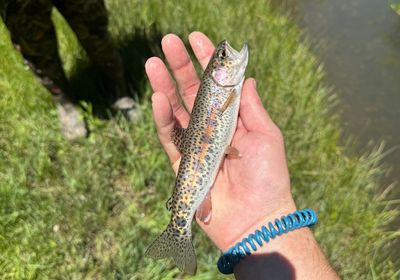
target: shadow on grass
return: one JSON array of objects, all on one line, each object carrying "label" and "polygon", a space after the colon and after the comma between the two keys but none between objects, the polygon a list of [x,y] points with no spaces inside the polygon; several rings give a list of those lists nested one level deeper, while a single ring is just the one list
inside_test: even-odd
[{"label": "shadow on grass", "polygon": [[[144,66],[145,61],[150,57],[157,54],[162,36],[155,26],[149,30],[137,29],[131,34],[122,39],[117,45],[118,50],[122,57],[126,79],[128,87],[128,94],[136,100],[140,100],[143,96],[143,92],[146,79],[145,75]],[[82,101],[92,104],[92,113],[97,117],[104,119],[109,119],[111,115],[110,110],[110,96],[105,90],[102,80],[102,76],[100,72],[94,65],[83,62],[78,62],[75,70],[69,80],[71,97],[77,105]]]}]

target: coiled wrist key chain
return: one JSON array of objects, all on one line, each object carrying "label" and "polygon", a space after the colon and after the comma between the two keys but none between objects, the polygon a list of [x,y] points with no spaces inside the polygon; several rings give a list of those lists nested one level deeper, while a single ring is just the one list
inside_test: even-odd
[{"label": "coiled wrist key chain", "polygon": [[271,222],[268,223],[268,228],[262,225],[261,230],[257,230],[253,233],[250,234],[225,252],[219,259],[217,265],[220,272],[226,274],[231,274],[235,265],[240,262],[240,260],[251,254],[251,250],[257,251],[256,243],[260,247],[264,246],[263,242],[267,243],[276,237],[293,230],[308,226],[314,225],[317,221],[317,214],[311,209],[303,209],[287,215],[275,220],[274,224]]}]

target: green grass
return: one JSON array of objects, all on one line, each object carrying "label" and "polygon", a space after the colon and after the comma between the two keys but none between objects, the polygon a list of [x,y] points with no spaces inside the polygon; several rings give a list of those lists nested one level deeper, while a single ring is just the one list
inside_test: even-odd
[{"label": "green grass", "polygon": [[389,5],[399,16],[400,14],[400,1],[398,0],[389,0]]},{"label": "green grass", "polygon": [[[378,149],[362,156],[349,156],[345,146],[339,146],[340,128],[332,107],[336,102],[331,92],[322,83],[324,73],[317,59],[310,53],[308,45],[299,39],[299,31],[284,15],[273,10],[263,1],[209,1],[209,5],[200,1],[140,1],[108,0],[107,4],[110,10],[110,29],[122,52],[136,88],[142,95],[141,103],[145,114],[145,121],[137,125],[131,125],[122,120],[103,121],[87,113],[92,131],[89,139],[70,143],[60,135],[56,112],[49,95],[23,65],[21,57],[12,47],[4,24],[0,24],[0,279],[168,279],[185,278],[170,262],[155,262],[143,257],[145,248],[167,224],[169,214],[164,206],[173,186],[174,175],[158,142],[151,116],[150,101],[151,90],[142,71],[145,58],[153,54],[160,55],[159,41],[162,35],[173,32],[185,38],[193,30],[204,31],[215,43],[226,38],[237,47],[245,40],[250,44],[250,57],[248,75],[258,78],[258,87],[265,105],[284,133],[295,198],[299,207],[311,207],[319,212],[319,223],[315,229],[316,236],[331,263],[344,279],[394,279],[399,276],[399,264],[388,259],[388,252],[399,232],[388,231],[386,226],[398,216],[398,212],[389,208],[383,195],[378,194],[382,150]],[[54,13],[65,68],[77,91],[92,91],[95,77],[87,66],[87,61],[74,36],[59,15]],[[195,243],[199,264],[198,274],[192,279],[225,279],[217,270],[216,263],[219,253],[200,231],[196,230]],[[95,109],[86,103],[89,112]]]},{"label": "green grass", "polygon": [[400,4],[391,4],[390,6],[396,13],[400,15]]}]

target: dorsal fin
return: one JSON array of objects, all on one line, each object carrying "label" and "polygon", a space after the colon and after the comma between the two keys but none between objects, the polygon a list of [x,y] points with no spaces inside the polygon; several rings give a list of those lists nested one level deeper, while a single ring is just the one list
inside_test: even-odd
[{"label": "dorsal fin", "polygon": [[172,196],[167,200],[165,206],[166,204],[166,209],[169,211],[171,211],[172,207]]}]

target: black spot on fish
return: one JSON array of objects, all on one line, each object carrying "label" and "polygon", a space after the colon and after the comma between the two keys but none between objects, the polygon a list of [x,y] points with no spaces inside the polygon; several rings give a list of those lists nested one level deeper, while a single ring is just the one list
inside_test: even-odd
[{"label": "black spot on fish", "polygon": [[177,217],[176,219],[175,217],[175,222],[178,227],[185,227],[187,223],[186,219]]}]

